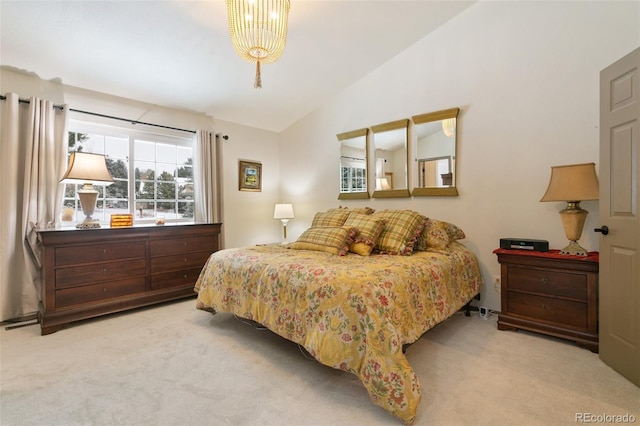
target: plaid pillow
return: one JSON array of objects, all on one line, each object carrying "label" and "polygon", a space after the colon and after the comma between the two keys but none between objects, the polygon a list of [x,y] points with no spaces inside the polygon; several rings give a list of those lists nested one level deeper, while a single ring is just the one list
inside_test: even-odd
[{"label": "plaid pillow", "polygon": [[315,215],[311,226],[312,228],[323,227],[339,227],[343,225],[349,214],[349,212],[345,209],[339,209],[337,210],[332,210],[325,212],[319,212]]},{"label": "plaid pillow", "polygon": [[378,239],[384,227],[385,221],[379,218],[375,218],[368,214],[356,213],[351,212],[343,225],[356,228],[356,235],[353,243],[350,244],[349,251],[365,256],[369,256]]},{"label": "plaid pillow", "polygon": [[409,255],[413,252],[413,248],[416,240],[425,226],[426,218],[419,213],[409,210],[382,210],[374,213],[371,217],[385,219],[385,226],[375,245],[375,251],[386,254],[392,254]]},{"label": "plaid pillow", "polygon": [[308,229],[294,242],[289,245],[290,248],[300,250],[312,250],[325,252],[342,256],[346,254],[355,234],[355,230],[350,227],[323,227],[313,228]]}]

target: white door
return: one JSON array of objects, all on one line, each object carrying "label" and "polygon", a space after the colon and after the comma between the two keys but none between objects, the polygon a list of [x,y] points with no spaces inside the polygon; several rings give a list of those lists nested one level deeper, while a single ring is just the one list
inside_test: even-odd
[{"label": "white door", "polygon": [[640,47],[603,70],[600,75],[600,229],[607,227],[609,233],[600,237],[599,314],[599,350],[601,359],[631,381],[640,386],[640,209],[640,96]]}]

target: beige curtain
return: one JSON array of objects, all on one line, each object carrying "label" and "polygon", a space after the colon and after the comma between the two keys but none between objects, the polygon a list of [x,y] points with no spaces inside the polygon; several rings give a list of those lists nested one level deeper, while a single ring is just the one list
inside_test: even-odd
[{"label": "beige curtain", "polygon": [[17,94],[6,94],[6,100],[0,109],[2,126],[0,141],[0,159],[2,163],[0,170],[0,198],[2,205],[0,216],[0,314],[2,321],[37,312],[40,295],[39,251],[35,229],[55,227],[60,213],[64,186],[58,183],[66,167],[67,135],[67,107],[55,108],[51,101],[31,98],[28,104],[20,104]]},{"label": "beige curtain", "polygon": [[[196,133],[196,144],[194,164],[196,203],[196,207],[195,218],[196,222],[215,223],[219,223],[223,222],[222,184],[221,179],[222,173],[221,157],[222,159],[222,147],[218,136],[209,131],[199,129]],[[221,245],[224,240],[221,234]]]}]

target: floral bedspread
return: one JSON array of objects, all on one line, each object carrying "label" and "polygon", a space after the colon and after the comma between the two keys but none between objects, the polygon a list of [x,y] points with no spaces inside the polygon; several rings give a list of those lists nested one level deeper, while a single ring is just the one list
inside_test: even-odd
[{"label": "floral bedspread", "polygon": [[365,386],[373,402],[397,416],[406,424],[413,424],[421,395],[418,378],[403,353],[402,345],[416,341],[426,331],[455,313],[481,290],[482,280],[476,257],[460,242],[450,244],[450,253],[416,252],[410,256],[383,255],[361,256],[354,254],[339,256],[316,251],[289,249],[277,246],[260,246],[218,251],[210,256],[195,286],[198,309],[228,312],[257,322],[283,337],[301,345],[320,362],[328,366],[355,374]]}]

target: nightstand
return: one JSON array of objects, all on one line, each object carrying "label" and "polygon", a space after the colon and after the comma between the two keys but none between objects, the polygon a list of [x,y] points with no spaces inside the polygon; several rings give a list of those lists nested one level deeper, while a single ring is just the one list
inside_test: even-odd
[{"label": "nightstand", "polygon": [[594,352],[598,353],[598,284],[599,256],[598,252],[592,252],[586,257],[560,255],[558,250],[543,252],[520,250],[496,249],[495,253],[501,266],[501,312],[498,318],[498,330],[527,330],[574,341],[579,345],[587,348]]}]

